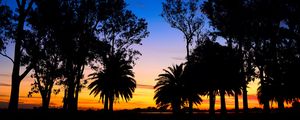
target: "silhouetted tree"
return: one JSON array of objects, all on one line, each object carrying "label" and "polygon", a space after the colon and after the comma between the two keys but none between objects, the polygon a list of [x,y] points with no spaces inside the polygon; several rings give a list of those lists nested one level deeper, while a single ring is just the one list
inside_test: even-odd
[{"label": "silhouetted tree", "polygon": [[109,110],[113,112],[113,107],[114,101],[118,101],[119,98],[123,99],[127,102],[128,101],[132,98],[132,95],[136,87],[136,82],[134,79],[134,74],[132,70],[133,68],[131,64],[131,61],[126,60],[126,54],[123,52],[117,52],[117,53],[111,56],[111,54],[108,58],[103,60],[104,70],[99,72],[94,73],[89,75],[94,81],[87,87],[91,90],[90,94],[94,94],[96,97],[99,93],[101,101],[103,102],[107,102],[105,105],[104,110],[108,110],[108,101],[109,103]]},{"label": "silhouetted tree", "polygon": [[[140,19],[135,16],[131,11],[125,9],[125,3],[121,1],[120,5],[122,9],[120,9],[107,16],[107,19],[100,22],[101,26],[98,32],[102,41],[110,45],[110,49],[107,52],[99,61],[102,61],[104,66],[103,70],[98,71],[100,75],[104,71],[109,71],[105,74],[113,74],[113,72],[118,72],[122,66],[114,66],[114,68],[110,68],[108,65],[114,61],[109,61],[115,56],[119,56],[124,58],[116,58],[118,59],[127,61],[133,64],[138,57],[137,55],[141,55],[141,53],[133,48],[134,45],[142,45],[141,42],[143,39],[149,35],[149,33],[147,30],[147,23],[144,19]],[[113,110],[113,106],[115,99],[118,99],[120,93],[114,92],[114,89],[118,89],[118,86],[112,85],[107,86],[110,87],[108,92],[102,93],[105,94],[102,99],[104,102],[104,109],[108,111],[108,106],[111,111]],[[114,76],[108,76],[110,81],[117,85],[118,83],[112,81],[116,81],[119,79]],[[131,87],[127,84],[123,84],[123,87]],[[132,98],[129,95],[125,100]],[[99,83],[98,87],[105,83]],[[102,79],[99,75],[99,79]],[[121,64],[115,64],[118,65],[123,65]],[[133,89],[131,92],[135,91]],[[126,95],[125,93],[122,95]],[[117,55],[122,54],[124,55]],[[114,73],[117,74],[119,73]]]},{"label": "silhouetted tree", "polygon": [[281,8],[279,15],[284,18],[282,18],[280,22],[279,33],[280,33],[279,37],[282,44],[277,46],[281,49],[280,50],[278,56],[282,56],[283,57],[279,57],[279,61],[281,70],[281,76],[277,76],[281,79],[277,83],[277,87],[278,85],[280,89],[274,88],[277,90],[281,90],[275,100],[278,104],[278,108],[281,110],[285,109],[284,108],[284,102],[291,103],[296,100],[300,97],[298,92],[294,92],[298,87],[299,81],[296,79],[299,79],[296,71],[299,71],[299,56],[298,56],[300,48],[299,39],[299,21],[300,6],[299,2],[292,0],[290,1],[280,1],[279,6],[280,4],[280,10]]},{"label": "silhouetted tree", "polygon": [[[16,24],[14,28],[12,28],[12,32],[14,41],[15,42],[14,55],[13,64],[11,90],[9,105],[9,110],[13,110],[14,111],[18,109],[19,92],[20,86],[21,81],[25,78],[26,75],[30,72],[33,67],[30,62],[28,63],[21,63],[22,53],[23,52],[22,45],[24,43],[25,39],[25,34],[24,27],[26,26],[25,23],[26,20],[28,16],[29,11],[30,11],[33,4],[34,4],[34,0],[16,0],[17,5],[16,14],[13,24],[14,23]],[[24,72],[20,74],[20,68],[21,66],[25,66],[27,65]]]},{"label": "silhouetted tree", "polygon": [[125,9],[121,9],[123,10],[116,11],[109,16],[108,17],[108,18],[101,23],[102,25],[101,29],[99,29],[99,32],[103,41],[108,43],[111,47],[110,54],[114,54],[117,51],[123,51],[127,54],[129,55],[128,58],[130,61],[134,62],[134,57],[138,57],[135,55],[141,55],[141,53],[133,48],[134,45],[142,45],[141,41],[149,35],[149,33],[147,30],[147,23],[144,19],[138,18],[130,11]]},{"label": "silhouetted tree", "polygon": [[158,79],[155,79],[158,81],[154,87],[155,91],[155,95],[154,98],[156,102],[156,105],[161,108],[162,107],[169,107],[169,105],[172,109],[174,114],[178,114],[179,113],[181,108],[184,104],[184,97],[185,97],[183,89],[184,89],[184,64],[179,64],[181,65],[176,65],[172,67],[168,67],[169,70],[164,69],[162,70],[166,73],[160,74]]},{"label": "silhouetted tree", "polygon": [[[261,1],[253,0],[251,6],[255,6],[251,8],[253,16],[252,21],[252,27],[255,34],[254,38],[258,40],[255,43],[255,49],[257,65],[260,71],[261,85],[259,91],[262,95],[260,100],[264,105],[264,110],[269,113],[270,107],[269,102],[273,100],[277,101],[279,109],[284,109],[285,90],[288,85],[285,81],[290,81],[284,77],[286,67],[292,62],[294,62],[294,56],[298,53],[292,52],[297,49],[293,48],[294,41],[290,39],[290,35],[286,35],[289,28],[281,27],[285,25],[287,11],[289,8],[287,5],[291,2],[279,0],[273,1]],[[269,7],[263,7],[267,5]]]},{"label": "silhouetted tree", "polygon": [[[172,28],[175,28],[179,30],[184,34],[184,38],[186,42],[186,52],[187,56],[186,57],[189,62],[190,49],[190,45],[194,42],[192,41],[195,40],[199,39],[203,25],[204,22],[199,10],[200,2],[199,0],[189,0],[185,1],[177,0],[167,0],[161,5],[163,6],[163,10],[161,15],[165,20],[167,22],[171,25]],[[190,100],[189,106],[189,110],[190,114],[192,113],[193,105],[192,100]]]},{"label": "silhouetted tree", "polygon": [[270,101],[276,101],[280,110],[284,109],[284,101],[292,101],[296,98],[297,94],[293,97],[292,96],[294,87],[291,83],[297,84],[298,82],[286,75],[290,74],[291,77],[297,69],[290,66],[298,66],[299,44],[298,28],[299,14],[299,3],[294,1],[276,0],[236,0],[232,1],[210,0],[204,4],[203,10],[211,21],[212,25],[218,30],[217,33],[221,36],[228,40],[229,44],[231,39],[242,52],[244,64],[242,67],[243,72],[247,81],[252,79],[252,73],[256,67],[259,71],[258,76],[260,79],[260,86],[258,90],[258,96],[260,101],[264,106],[264,111],[269,112],[270,110]]},{"label": "silhouetted tree", "polygon": [[116,1],[96,0],[88,0],[90,1],[82,0],[50,0],[52,1],[45,0],[41,0],[36,2],[35,10],[32,16],[31,22],[36,24],[34,26],[38,32],[45,34],[47,37],[49,36],[55,41],[53,46],[55,46],[59,55],[61,56],[60,60],[63,67],[63,72],[64,78],[61,83],[65,84],[64,108],[70,110],[77,110],[78,103],[79,93],[82,87],[84,87],[83,82],[80,80],[82,79],[85,66],[95,59],[96,55],[95,49],[101,48],[105,44],[99,43],[99,38],[96,31],[99,31],[101,25],[100,25],[103,20],[107,19],[109,14],[119,10],[120,5],[118,4],[123,4],[124,1],[120,0]]},{"label": "silhouetted tree", "polygon": [[[210,24],[217,29],[213,32],[218,35],[223,37],[227,41],[227,45],[234,48],[239,50],[237,54],[241,54],[239,63],[242,63],[240,67],[241,74],[244,75],[241,79],[244,79],[243,86],[243,105],[244,111],[246,114],[248,110],[247,93],[247,85],[251,78],[251,73],[253,72],[252,68],[251,57],[251,51],[250,53],[251,45],[248,38],[246,38],[246,34],[249,34],[247,30],[249,29],[249,20],[248,15],[247,6],[248,2],[241,0],[224,1],[220,0],[209,0],[205,2],[202,8],[203,13],[210,19]],[[238,110],[238,94],[240,93],[239,89],[236,89],[235,94],[236,105],[235,103],[236,110]]]},{"label": "silhouetted tree", "polygon": [[31,97],[33,93],[40,93],[42,100],[42,108],[46,111],[49,107],[50,100],[51,96],[53,90],[56,95],[60,91],[57,89],[52,90],[55,83],[55,82],[59,80],[62,76],[63,75],[61,61],[61,57],[56,47],[55,40],[54,42],[52,38],[51,40],[50,34],[47,38],[45,35],[39,34],[41,35],[32,35],[32,39],[28,40],[27,39],[23,45],[23,47],[28,55],[32,57],[31,58],[27,58],[27,60],[32,61],[34,73],[32,74],[32,78],[34,78],[34,83],[32,84],[32,88],[29,92],[28,97]]},{"label": "silhouetted tree", "polygon": [[210,114],[214,115],[215,95],[219,94],[221,97],[221,113],[224,114],[226,113],[225,94],[229,95],[233,95],[233,91],[237,89],[241,89],[241,80],[240,69],[239,54],[235,54],[237,50],[229,47],[222,46],[215,42],[210,40],[211,38],[199,42],[193,52],[190,59],[194,67],[194,73],[193,77],[197,78],[203,84],[202,89],[206,91],[205,95],[209,95],[210,99]]},{"label": "silhouetted tree", "polygon": [[[193,63],[192,62],[188,62],[186,63],[185,63],[183,79],[184,79],[183,83],[184,85],[184,89],[182,89],[183,94],[184,92],[183,101],[185,102],[184,105],[190,105],[190,103],[195,104],[193,105],[198,105],[202,102],[201,95],[203,95],[208,91],[203,90],[203,83],[201,83],[201,79],[199,80],[193,75],[198,74],[196,70],[195,72],[194,66],[195,67]],[[190,112],[192,109],[189,108]],[[191,112],[190,113],[191,115]]]},{"label": "silhouetted tree", "polygon": [[11,39],[12,37],[13,36],[9,36],[9,34],[12,28],[12,12],[9,7],[9,6],[6,5],[2,3],[2,0],[0,0],[0,55],[1,55],[8,58],[9,59],[13,62],[13,59],[11,58],[7,55],[5,49],[6,51],[6,45],[8,42],[10,37]]}]

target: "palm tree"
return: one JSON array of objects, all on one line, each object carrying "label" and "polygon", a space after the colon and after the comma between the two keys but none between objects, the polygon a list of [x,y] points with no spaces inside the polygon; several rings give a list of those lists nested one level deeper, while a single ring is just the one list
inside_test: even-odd
[{"label": "palm tree", "polygon": [[189,98],[193,98],[193,103],[200,103],[202,100],[198,94],[191,94],[190,91],[189,86],[185,83],[187,83],[185,79],[185,74],[184,64],[179,64],[181,65],[177,65],[170,67],[168,67],[169,70],[164,69],[162,70],[166,73],[160,74],[158,79],[155,79],[159,82],[153,87],[156,89],[154,98],[158,107],[169,107],[169,105],[172,109],[174,114],[175,114],[179,113],[182,106],[191,99],[187,99]]},{"label": "palm tree", "polygon": [[136,87],[136,82],[134,78],[134,74],[132,70],[133,68],[131,64],[133,62],[125,60],[125,56],[124,52],[118,52],[113,55],[109,56],[108,58],[103,60],[104,65],[104,69],[101,71],[97,73],[90,74],[91,79],[95,80],[87,88],[92,89],[90,93],[90,94],[94,94],[95,96],[100,95],[100,99],[105,103],[104,106],[104,110],[108,110],[108,105],[110,111],[113,111],[113,105],[115,100],[119,100],[120,98],[126,101],[126,102],[130,100],[134,91]]},{"label": "palm tree", "polygon": [[[200,10],[200,6],[198,5],[202,2],[199,0],[187,0],[183,1],[179,0],[166,0],[166,1],[162,3],[162,10],[163,8],[161,15],[164,19],[165,21],[171,25],[171,27],[177,29],[183,33],[185,42],[186,42],[185,46],[186,50],[186,57],[188,62],[189,62],[190,54],[190,47],[194,41],[194,40],[198,39],[202,32],[202,29],[204,25],[204,21],[201,15]],[[189,113],[192,114],[194,98],[187,98],[192,100],[189,100]]]},{"label": "palm tree", "polygon": [[202,88],[206,88],[202,86],[203,84],[201,80],[200,78],[200,80],[193,76],[199,71],[195,71],[193,63],[189,62],[187,62],[184,68],[184,82],[183,80],[184,87],[183,92],[184,90],[184,99],[189,106],[189,114],[192,114],[193,110],[191,107],[191,104],[197,105],[201,103],[202,101],[201,97],[199,96],[206,94],[206,91]]},{"label": "palm tree", "polygon": [[181,90],[183,89],[183,73],[184,71],[183,64],[179,64],[181,65],[176,65],[172,67],[168,67],[169,70],[164,69],[162,70],[166,73],[160,74],[158,79],[155,79],[158,81],[156,85],[153,87],[156,89],[154,98],[158,107],[167,107],[171,106],[172,109],[174,114],[178,113],[179,112],[181,107],[183,104],[183,94]]}]

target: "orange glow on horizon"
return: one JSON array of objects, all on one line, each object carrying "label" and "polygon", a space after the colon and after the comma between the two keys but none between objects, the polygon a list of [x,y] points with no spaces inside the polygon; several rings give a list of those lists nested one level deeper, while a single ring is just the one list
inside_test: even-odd
[{"label": "orange glow on horizon", "polygon": [[[145,85],[141,84],[140,85],[138,81],[138,86],[133,95],[133,98],[129,101],[127,103],[121,100],[116,101],[114,105],[114,109],[117,110],[128,109],[143,108],[152,107],[156,107],[155,102],[153,99],[154,93],[153,85]],[[20,104],[19,108],[26,108],[41,107],[41,98],[39,94],[35,94],[30,98],[27,97],[28,92],[30,89],[30,85],[32,81],[32,78],[26,77],[26,80],[22,81],[21,86],[19,104]],[[91,109],[96,110],[103,109],[103,104],[101,100],[99,100],[98,96],[94,97],[93,95],[89,95],[90,90],[84,88],[80,94],[78,103],[79,109],[84,110]],[[250,82],[248,90],[248,102],[249,108],[261,108],[262,106],[258,103],[256,95],[257,82]],[[10,86],[1,86],[0,99],[0,108],[7,108],[7,104],[9,100]],[[61,108],[63,104],[62,102],[63,94],[63,90],[57,95],[51,95],[50,107]],[[195,108],[206,110],[209,108],[209,100],[207,96],[202,96],[203,102],[199,105],[195,106]],[[226,96],[226,105],[227,109],[234,109],[234,96]],[[220,109],[220,99],[217,95],[215,109]],[[239,108],[242,109],[243,107],[243,103],[242,96],[239,96]],[[274,109],[278,106],[275,103],[271,104]],[[153,84],[155,84],[155,82],[153,79]],[[286,106],[291,106],[290,104]],[[11,77],[6,77],[9,78]],[[11,80],[6,80],[9,81]]]}]

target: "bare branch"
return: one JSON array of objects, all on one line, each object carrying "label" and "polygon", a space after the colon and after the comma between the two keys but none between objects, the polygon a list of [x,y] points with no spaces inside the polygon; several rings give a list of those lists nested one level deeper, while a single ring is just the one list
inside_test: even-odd
[{"label": "bare branch", "polygon": [[21,79],[19,79],[20,81],[24,79],[27,74],[33,69],[33,65],[31,63],[22,74],[19,78]]},{"label": "bare branch", "polygon": [[30,9],[31,9],[34,2],[34,0],[31,0],[25,12],[25,16],[29,13]]},{"label": "bare branch", "polygon": [[13,63],[14,63],[14,60],[5,53],[1,53],[0,51],[0,55],[1,55],[7,58]]},{"label": "bare branch", "polygon": [[21,8],[21,5],[19,0],[16,0],[18,7],[19,8]]}]

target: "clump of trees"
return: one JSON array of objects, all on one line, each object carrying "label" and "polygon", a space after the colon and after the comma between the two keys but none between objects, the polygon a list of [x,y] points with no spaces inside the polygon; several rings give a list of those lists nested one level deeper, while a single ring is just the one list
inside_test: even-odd
[{"label": "clump of trees", "polygon": [[298,7],[298,3],[294,3],[294,1],[281,1],[283,0],[268,1],[250,0],[252,1],[237,0],[229,2],[218,0],[210,0],[205,3],[203,9],[204,13],[206,13],[210,19],[212,24],[224,38],[232,41],[236,46],[240,46],[240,49],[244,55],[244,61],[247,65],[244,66],[246,72],[251,73],[251,68],[258,69],[257,77],[260,79],[260,86],[258,90],[258,97],[260,101],[264,106],[264,110],[268,112],[270,108],[269,102],[274,101],[278,102],[278,106],[281,111],[284,107],[284,102],[290,102],[299,98],[299,96],[294,92],[295,86],[293,86],[298,84],[297,80],[298,77],[291,78],[285,75],[291,76],[296,73],[298,67],[290,67],[293,66],[298,66],[299,56],[298,58],[299,51],[297,38],[293,37],[297,32],[294,28],[299,25],[295,24],[289,24],[297,18]]},{"label": "clump of trees", "polygon": [[[184,39],[186,43],[185,48],[186,46],[186,57],[188,62],[189,62],[190,50],[191,52],[190,47],[196,40],[200,38],[201,34],[202,27],[204,26],[203,17],[200,13],[200,1],[198,0],[189,0],[185,1],[175,0],[166,0],[166,1],[162,3],[163,10],[161,14],[165,21],[171,25],[171,27],[176,29],[183,33]],[[186,98],[189,99],[189,110],[190,114],[192,114],[194,98]],[[194,90],[190,89],[190,94],[198,94]],[[185,84],[188,85],[193,85],[191,84]],[[188,87],[186,88],[190,88],[192,87]]]},{"label": "clump of trees", "polygon": [[[182,1],[178,0],[166,0],[163,4],[162,16],[166,22],[183,33],[187,54],[185,63],[171,67],[158,77],[154,99],[159,107],[171,106],[175,114],[179,113],[182,107],[189,106],[189,112],[192,113],[193,105],[201,103],[201,96],[210,96],[210,114],[214,114],[215,96],[220,94],[221,108],[221,113],[226,114],[225,95],[235,95],[235,110],[239,112],[238,95],[243,94],[243,112],[248,113],[247,90],[247,84],[255,78],[259,78],[258,98],[266,113],[270,111],[270,102],[277,102],[279,110],[284,110],[284,103],[296,103],[299,99],[300,95],[297,88],[299,84],[298,72],[300,67],[300,44],[299,40],[300,22],[300,6],[298,2],[293,0],[232,0],[228,1],[220,0],[209,0],[205,1],[193,0]],[[18,107],[19,91],[22,80],[33,70],[34,82],[28,96],[38,92],[42,97],[42,108],[48,110],[52,93],[58,93],[61,89],[53,89],[53,85],[62,85],[64,90],[63,108],[70,111],[76,111],[78,106],[79,91],[88,83],[83,79],[85,67],[90,67],[96,72],[90,75],[90,79],[94,80],[88,87],[95,96],[99,95],[104,103],[104,109],[112,111],[114,102],[120,99],[130,100],[136,87],[133,70],[135,62],[141,53],[134,48],[135,45],[141,45],[142,40],[148,36],[147,23],[145,19],[141,19],[134,15],[131,11],[126,9],[126,4],[124,0],[116,0],[112,1],[104,0],[16,0],[17,9],[14,11],[0,1],[0,55],[8,58],[13,64],[11,90],[9,109],[15,111]],[[6,54],[6,44],[14,42],[14,57],[12,58]],[[219,39],[226,40],[226,45],[220,45],[215,41]],[[202,29],[206,20],[211,28]],[[193,43],[195,48],[190,48]],[[23,66],[25,71],[20,71]]]},{"label": "clump of trees", "polygon": [[[13,62],[12,85],[9,109],[15,111],[18,107],[18,100],[20,81],[33,69],[32,79],[34,77],[34,82],[28,96],[30,96],[35,93],[40,93],[42,100],[42,108],[46,110],[49,108],[50,99],[52,92],[56,94],[63,89],[64,93],[63,104],[63,109],[70,111],[76,111],[78,106],[79,91],[87,84],[87,80],[83,80],[83,74],[86,67],[90,67],[100,74],[104,72],[107,80],[114,85],[109,85],[108,93],[105,93],[109,99],[111,110],[115,100],[123,97],[127,101],[131,98],[136,86],[132,69],[135,61],[141,53],[134,49],[133,45],[141,45],[141,41],[148,36],[147,23],[144,19],[137,18],[133,13],[125,8],[126,4],[124,0],[106,1],[108,0],[16,0],[17,8],[15,12],[11,11],[9,7],[1,4],[0,11],[1,40],[0,44],[1,55],[7,57]],[[5,54],[5,46],[11,38],[15,44],[15,51],[14,58],[11,58]],[[20,76],[20,67],[25,65],[25,71]],[[55,85],[62,85],[62,89],[53,89]],[[96,82],[95,86],[103,86],[103,84]],[[14,13],[16,16],[12,17]],[[102,79],[102,75],[99,79]]]},{"label": "clump of trees", "polygon": [[[210,99],[210,114],[214,114],[215,95],[220,95],[221,99],[221,113],[226,115],[225,95],[235,95],[235,110],[239,113],[238,95],[243,93],[243,108],[245,113],[248,113],[247,90],[247,84],[257,78],[260,80],[257,96],[259,101],[262,105],[265,112],[270,112],[270,102],[274,102],[278,103],[278,110],[284,110],[284,103],[294,103],[298,101],[300,96],[296,89],[299,83],[297,74],[299,70],[299,26],[299,3],[295,1],[275,0],[232,0],[228,1],[220,0],[208,0],[197,4],[200,8],[201,13],[197,13],[182,6],[195,5],[196,1],[189,1],[167,0],[163,5],[163,18],[174,28],[176,28],[183,32],[187,41],[187,46],[190,44],[188,34],[184,31],[191,32],[196,29],[199,34],[191,33],[190,36],[199,35],[196,39],[197,43],[191,54],[187,53],[187,61],[183,73],[186,73],[186,77],[182,79],[178,86],[185,86],[186,82],[192,85],[188,88],[196,90],[194,92],[202,96],[208,95]],[[200,26],[186,25],[194,22],[191,17],[205,15],[206,19],[201,21],[208,21],[210,28],[206,31]],[[157,87],[155,98],[159,107],[162,103],[157,99],[160,94],[159,90],[164,87]],[[226,45],[220,45],[214,41],[222,39],[226,41]],[[168,86],[170,83],[162,83],[158,81],[157,86]],[[174,94],[179,92],[172,92],[168,94]],[[180,103],[185,101],[185,99],[181,99]]]},{"label": "clump of trees", "polygon": [[89,75],[91,79],[95,80],[87,87],[93,91],[89,94],[100,95],[100,99],[104,102],[104,110],[108,110],[113,111],[113,106],[114,102],[119,100],[120,98],[126,101],[130,100],[134,91],[136,87],[136,82],[134,78],[133,67],[138,57],[141,53],[133,48],[134,45],[141,45],[142,40],[150,34],[147,30],[147,24],[145,19],[140,19],[135,16],[131,11],[124,9],[125,3],[121,4],[122,9],[107,16],[108,18],[100,23],[102,25],[98,32],[104,37],[100,38],[109,45],[109,49],[105,54],[101,56],[100,62],[102,62],[103,67],[96,67],[97,72]]}]

